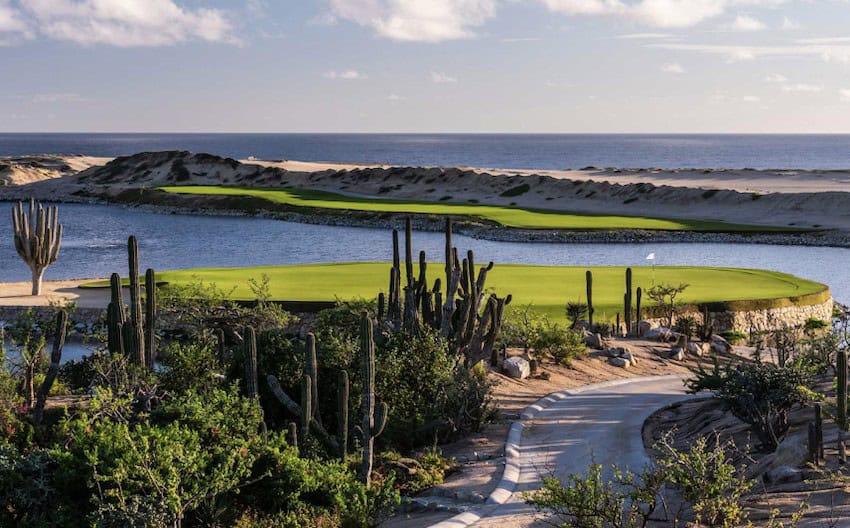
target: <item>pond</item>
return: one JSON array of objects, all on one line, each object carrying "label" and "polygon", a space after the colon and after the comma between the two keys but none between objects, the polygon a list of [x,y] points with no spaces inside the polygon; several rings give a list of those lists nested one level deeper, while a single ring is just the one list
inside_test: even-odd
[{"label": "pond", "polygon": [[[303,224],[273,220],[230,216],[199,216],[157,213],[116,206],[72,204],[61,204],[60,219],[65,232],[59,259],[46,273],[47,280],[79,278],[107,277],[112,271],[127,275],[126,238],[133,233],[139,238],[141,268],[170,269],[356,261],[378,261],[391,259],[391,235],[388,230]],[[837,300],[850,303],[850,249],[836,248],[747,244],[646,243],[632,244],[572,244],[497,242],[455,235],[455,245],[461,250],[474,249],[477,262],[518,263],[553,265],[646,265],[648,253],[656,253],[656,265],[690,265],[759,268],[786,272],[828,284]],[[29,281],[29,271],[15,252],[11,232],[11,221],[0,221],[0,282]],[[413,239],[416,251],[425,250],[432,260],[443,260],[443,233],[416,232]],[[0,202],[0,210],[11,209],[12,203]]]}]

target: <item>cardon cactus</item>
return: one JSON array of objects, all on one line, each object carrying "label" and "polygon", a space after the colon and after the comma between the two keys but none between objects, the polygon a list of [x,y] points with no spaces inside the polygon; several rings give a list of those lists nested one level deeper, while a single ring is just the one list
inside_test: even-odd
[{"label": "cardon cactus", "polygon": [[147,364],[149,368],[153,368],[156,361],[156,280],[155,271],[150,268],[146,270],[145,279],[145,318],[144,322],[145,336],[145,347]]},{"label": "cardon cactus", "polygon": [[626,329],[627,334],[631,333],[632,315],[632,268],[627,268],[625,272],[626,289],[624,297],[624,313]]},{"label": "cardon cactus", "polygon": [[641,311],[642,291],[642,287],[637,287],[636,292],[636,299],[635,318],[635,322],[639,325],[640,321],[642,320]]},{"label": "cardon cactus", "polygon": [[306,439],[309,435],[312,418],[312,378],[308,375],[303,375],[301,379],[301,403],[300,424],[300,435],[303,441],[306,441]]},{"label": "cardon cactus", "polygon": [[586,281],[586,292],[588,312],[588,318],[589,324],[592,329],[593,325],[593,316],[595,311],[593,305],[593,298],[592,291],[593,293],[592,282],[593,282],[592,271],[587,270],[585,275]]},{"label": "cardon cactus", "polygon": [[307,333],[306,340],[304,362],[303,374],[310,377],[311,382],[310,389],[311,400],[313,404],[311,408],[311,419],[315,418],[320,422],[318,408],[318,368],[317,361],[315,336],[311,333]]},{"label": "cardon cactus", "polygon": [[368,487],[370,483],[372,470],[374,449],[374,439],[381,434],[386,424],[388,412],[388,407],[384,402],[376,406],[375,387],[375,350],[372,320],[364,312],[361,317],[360,339],[363,392],[363,414],[361,428],[362,432],[363,454],[360,475],[361,481]]},{"label": "cardon cactus", "polygon": [[338,375],[337,396],[337,433],[340,457],[344,462],[348,451],[349,413],[349,377],[347,371],[341,370]]},{"label": "cardon cactus", "polygon": [[12,219],[14,243],[17,252],[30,269],[32,276],[32,288],[31,293],[34,297],[41,294],[43,275],[46,268],[57,260],[60,248],[63,231],[63,227],[58,224],[58,207],[45,207],[31,199],[27,210],[21,201],[12,210]]},{"label": "cardon cactus", "polygon": [[246,395],[250,398],[258,398],[258,378],[257,355],[256,334],[253,327],[248,326],[243,329],[243,347],[245,366],[245,375]]},{"label": "cardon cactus", "polygon": [[110,353],[124,355],[123,327],[126,322],[126,314],[123,301],[121,278],[117,273],[113,273],[110,278],[111,298],[107,311],[108,349]]},{"label": "cardon cactus", "polygon": [[130,319],[125,326],[124,334],[125,338],[125,350],[137,365],[146,365],[144,329],[142,310],[141,289],[139,277],[139,267],[138,244],[136,236],[129,236],[128,241],[128,250],[130,297]]},{"label": "cardon cactus", "polygon": [[837,352],[837,399],[836,406],[837,412],[836,421],[839,428],[844,432],[848,429],[847,411],[848,395],[848,376],[847,353],[844,349]]}]

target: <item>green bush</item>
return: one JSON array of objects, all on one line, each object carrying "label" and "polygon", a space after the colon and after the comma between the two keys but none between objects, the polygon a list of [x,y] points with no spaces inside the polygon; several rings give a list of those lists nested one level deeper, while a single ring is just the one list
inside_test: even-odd
[{"label": "green bush", "polygon": [[531,345],[537,354],[549,356],[562,365],[569,366],[572,360],[585,354],[587,349],[582,333],[560,327],[557,323],[551,323],[547,321],[539,328]]},{"label": "green bush", "polygon": [[728,330],[720,333],[719,335],[732,344],[738,344],[744,342],[746,342],[749,338],[748,334],[740,331],[734,330]]},{"label": "green bush", "polygon": [[812,332],[818,330],[824,329],[830,327],[830,323],[821,319],[813,318],[808,318],[804,324],[804,330],[808,332]]}]

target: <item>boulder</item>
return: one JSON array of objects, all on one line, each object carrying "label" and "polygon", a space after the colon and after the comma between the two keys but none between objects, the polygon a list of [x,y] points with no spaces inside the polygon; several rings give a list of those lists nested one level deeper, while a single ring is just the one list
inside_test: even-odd
[{"label": "boulder", "polygon": [[722,337],[718,335],[713,335],[711,339],[711,349],[716,353],[723,353],[723,354],[731,352],[732,346],[727,340]]},{"label": "boulder", "polygon": [[689,354],[699,357],[706,355],[710,352],[710,345],[707,343],[696,343],[692,342],[687,345],[687,350]]},{"label": "boulder", "polygon": [[804,479],[803,471],[797,468],[791,467],[786,465],[782,465],[770,470],[764,474],[764,481],[769,484],[784,484],[800,482]]},{"label": "boulder", "polygon": [[516,356],[507,359],[503,363],[503,370],[509,377],[517,379],[526,379],[530,374],[530,363],[522,357]]},{"label": "boulder", "polygon": [[621,357],[610,357],[608,362],[612,365],[624,368],[628,368],[631,364],[629,360],[625,358]]},{"label": "boulder", "polygon": [[657,327],[657,325],[651,321],[643,320],[638,323],[638,336],[645,336],[647,332]]},{"label": "boulder", "polygon": [[657,340],[662,342],[666,342],[670,340],[671,336],[671,332],[668,328],[664,327],[660,327],[647,330],[644,334],[644,338],[651,340]]},{"label": "boulder", "polygon": [[671,360],[678,361],[684,361],[685,357],[685,353],[684,352],[681,348],[675,347],[671,350],[669,358],[670,357]]},{"label": "boulder", "polygon": [[637,361],[637,357],[631,352],[626,352],[620,356],[624,359],[628,360],[632,365],[636,365]]},{"label": "boulder", "polygon": [[605,347],[605,341],[599,333],[589,333],[589,332],[585,334],[585,342],[587,346],[594,349],[601,350]]}]

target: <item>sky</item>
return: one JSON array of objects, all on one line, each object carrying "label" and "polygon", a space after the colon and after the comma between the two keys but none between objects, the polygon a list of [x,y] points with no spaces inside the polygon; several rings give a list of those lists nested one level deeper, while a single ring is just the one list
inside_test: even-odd
[{"label": "sky", "polygon": [[850,0],[28,0],[0,0],[0,132],[399,132],[850,133]]}]

